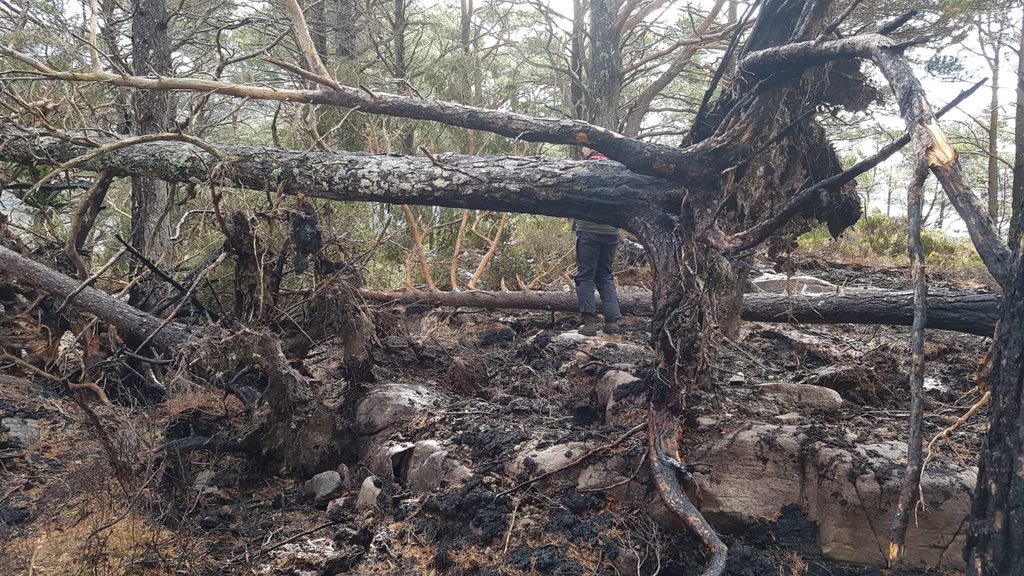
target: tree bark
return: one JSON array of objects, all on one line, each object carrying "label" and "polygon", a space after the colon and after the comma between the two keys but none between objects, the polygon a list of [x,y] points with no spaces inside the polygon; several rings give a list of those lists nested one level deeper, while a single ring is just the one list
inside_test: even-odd
[{"label": "tree bark", "polygon": [[[131,245],[152,262],[162,267],[173,262],[171,235],[171,224],[168,213],[170,206],[170,190],[167,183],[158,179],[135,176],[132,180]],[[171,51],[168,33],[168,18],[165,0],[136,0],[132,20],[132,72],[138,76],[170,76],[172,71]],[[133,134],[140,135],[167,132],[174,120],[174,105],[172,94],[168,92],[138,91],[133,96],[134,121]],[[129,301],[144,308],[152,306],[168,294],[164,287],[154,282],[143,282],[131,294]]]},{"label": "tree bark", "polygon": [[[746,321],[821,324],[879,324],[909,326],[913,324],[913,291],[883,292],[865,292],[806,295],[801,294],[751,293],[743,295],[741,318]],[[416,306],[447,306],[495,309],[539,310],[573,312],[579,308],[574,293],[519,291],[500,292],[484,291],[420,293],[406,292],[381,292],[362,290],[358,294],[368,301]],[[955,331],[991,337],[999,316],[1000,294],[982,294],[936,291],[930,291],[927,298],[928,313],[926,328]],[[653,310],[651,292],[619,293],[621,311],[630,316],[650,316]]]},{"label": "tree bark", "polygon": [[988,177],[987,188],[988,212],[993,221],[999,223],[999,149],[998,145],[999,117],[999,81],[1001,40],[997,39],[993,49],[994,53],[990,62],[991,76],[991,94],[987,141],[987,173]]},{"label": "tree bark", "polygon": [[[260,147],[223,146],[218,150],[229,158],[223,162],[198,147],[174,140],[139,144],[115,150],[80,164],[80,168],[122,175],[142,175],[174,182],[210,182],[218,185],[338,200],[375,201],[540,214],[583,219],[628,228],[630,219],[650,221],[653,214],[667,214],[677,209],[682,194],[677,185],[663,179],[641,176],[611,162],[575,162],[541,158],[440,156],[436,164],[430,158],[341,153],[300,152]],[[60,164],[94,150],[40,133],[0,132],[0,160],[26,164]]]},{"label": "tree bark", "polygon": [[614,0],[590,0],[590,66],[588,72],[588,113],[590,123],[616,132],[619,128],[619,97],[622,87],[622,57],[620,32],[616,25],[619,1]]},{"label": "tree bark", "polygon": [[[150,345],[162,351],[172,351],[192,340],[210,335],[208,331],[189,328],[174,322],[164,324],[161,320],[94,288],[86,287],[69,303],[69,307],[95,316],[104,322],[116,327],[128,343],[137,345],[148,339]],[[0,245],[0,269],[4,277],[11,278],[19,283],[47,293],[56,298],[63,300],[81,286],[79,282]]]},{"label": "tree bark", "polygon": [[[998,330],[996,336],[989,380],[991,387],[991,400],[989,404],[989,428],[980,457],[977,484],[973,500],[965,552],[968,576],[1024,576],[1024,563],[1020,560],[1024,552],[1024,439],[1022,433],[1024,422],[1024,261],[1021,246],[1019,242],[1015,248]],[[1020,239],[1023,220],[1018,220],[1016,234]]]},{"label": "tree bark", "polygon": [[1015,150],[1013,170],[1010,233],[1010,246],[1015,247],[1021,239],[1018,235],[1020,215],[1024,207],[1024,18],[1021,18],[1020,43],[1016,50],[1018,55],[1014,138]]}]

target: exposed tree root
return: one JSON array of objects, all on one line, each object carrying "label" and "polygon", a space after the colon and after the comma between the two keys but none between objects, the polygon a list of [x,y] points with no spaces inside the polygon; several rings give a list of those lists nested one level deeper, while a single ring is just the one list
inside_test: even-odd
[{"label": "exposed tree root", "polygon": [[958,429],[972,417],[988,404],[991,398],[991,391],[987,390],[975,404],[971,406],[967,412],[946,428],[936,434],[929,442],[926,448],[926,455],[923,466],[926,467],[933,457],[933,449],[936,442],[948,439],[950,435]]},{"label": "exposed tree root", "polygon": [[679,457],[676,421],[672,414],[666,411],[655,411],[654,406],[650,404],[648,426],[652,476],[661,497],[667,508],[702,540],[711,557],[702,576],[719,576],[724,573],[727,557],[727,548],[687,496],[674,472],[678,471],[689,474],[689,467],[682,463]]}]

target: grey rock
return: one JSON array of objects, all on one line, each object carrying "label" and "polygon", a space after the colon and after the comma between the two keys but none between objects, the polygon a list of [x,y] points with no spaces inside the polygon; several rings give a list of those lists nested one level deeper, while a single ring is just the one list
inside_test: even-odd
[{"label": "grey rock", "polygon": [[776,416],[775,419],[783,423],[791,424],[799,421],[801,417],[799,413],[795,412],[791,412]]},{"label": "grey rock", "polygon": [[343,463],[339,464],[336,470],[341,478],[342,484],[342,490],[347,491],[351,489],[352,485],[352,476],[349,467]]},{"label": "grey rock", "polygon": [[0,448],[9,448],[22,449],[26,448],[40,437],[41,432],[38,420],[15,417],[10,417],[0,420],[0,432],[4,433],[0,439]]},{"label": "grey rock", "polygon": [[[759,425],[717,439],[695,449],[710,471],[694,475],[703,495],[702,513],[719,529],[742,527],[762,518],[772,518],[784,504],[799,504],[818,526],[820,546],[826,558],[837,562],[884,566],[891,520],[898,500],[902,474],[897,472],[904,466],[907,448],[903,442],[864,444],[851,449],[812,441],[795,426]],[[907,534],[906,564],[941,570],[962,570],[963,522],[968,515],[977,472],[976,468],[947,465],[929,467],[921,480],[925,503]]]},{"label": "grey rock", "polygon": [[796,405],[821,410],[834,411],[839,409],[842,404],[842,399],[838,392],[824,387],[786,382],[760,384],[754,388],[775,399],[786,406]]},{"label": "grey rock", "polygon": [[438,442],[431,440],[424,440],[416,443],[412,454],[406,479],[406,485],[414,494],[419,495],[429,492],[443,484],[449,486],[461,483],[472,476],[471,470],[454,459],[448,457],[448,451],[442,449]]},{"label": "grey rock", "polygon": [[595,391],[599,405],[606,406],[613,402],[615,390],[622,386],[631,384],[640,380],[628,372],[616,370],[610,370],[603,375],[596,386]]},{"label": "grey rock", "polygon": [[558,469],[568,464],[581,456],[589,449],[588,445],[582,442],[572,442],[564,444],[554,445],[541,450],[528,450],[522,453],[506,466],[512,477],[517,478],[522,474],[531,477]]},{"label": "grey rock", "polygon": [[342,488],[342,479],[340,474],[334,470],[329,470],[316,475],[304,484],[304,494],[313,496],[316,502],[321,503],[333,498],[341,492]]},{"label": "grey rock", "polygon": [[442,395],[426,386],[415,384],[406,384],[390,383],[376,387],[361,401],[356,410],[356,427],[360,434],[371,435],[410,421],[422,414],[426,414],[442,403]]},{"label": "grey rock", "polygon": [[575,346],[588,342],[589,337],[580,334],[574,330],[573,330],[559,334],[553,338],[553,342],[558,345]]},{"label": "grey rock", "polygon": [[599,381],[595,389],[598,405],[604,408],[605,414],[605,422],[614,425],[634,425],[646,410],[643,394],[629,393],[640,391],[633,386],[641,380],[626,371],[612,370],[605,373]]},{"label": "grey rock", "polygon": [[697,430],[705,430],[714,427],[718,425],[718,420],[710,417],[705,416],[697,417],[695,422]]},{"label": "grey rock", "polygon": [[342,497],[331,500],[327,505],[326,511],[329,516],[332,516],[343,511],[346,507],[348,503],[349,499],[348,497]]},{"label": "grey rock", "polygon": [[382,491],[382,486],[379,486],[380,482],[377,478],[370,476],[365,479],[362,483],[355,507],[360,510],[372,509],[377,507],[378,503],[378,498]]},{"label": "grey rock", "polygon": [[409,442],[392,443],[387,442],[371,447],[365,460],[365,465],[371,474],[383,479],[391,481],[401,480],[405,476],[415,443]]}]

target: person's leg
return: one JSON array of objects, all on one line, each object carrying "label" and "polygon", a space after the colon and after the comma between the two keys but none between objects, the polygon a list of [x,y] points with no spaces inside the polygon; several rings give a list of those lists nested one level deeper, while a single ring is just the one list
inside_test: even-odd
[{"label": "person's leg", "polygon": [[[618,242],[618,236],[611,236],[603,240],[595,271],[595,284],[602,301],[602,310],[606,324],[616,324],[622,317],[613,278],[613,265]],[[616,325],[613,329],[617,329]]]},{"label": "person's leg", "polygon": [[578,232],[576,243],[576,257],[577,271],[574,279],[579,308],[585,327],[581,332],[590,335],[596,334],[596,316],[597,312],[595,296],[595,276],[600,255],[601,247],[599,243],[595,241],[593,234],[586,232]]}]

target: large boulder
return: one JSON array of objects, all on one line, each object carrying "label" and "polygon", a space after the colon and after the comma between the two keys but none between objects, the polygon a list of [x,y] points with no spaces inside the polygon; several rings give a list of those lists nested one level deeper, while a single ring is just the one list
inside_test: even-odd
[{"label": "large boulder", "polygon": [[[757,520],[774,517],[784,505],[799,504],[819,526],[819,543],[826,558],[837,562],[885,566],[890,526],[900,491],[907,450],[905,443],[893,442],[833,446],[809,438],[799,427],[758,424],[721,437],[691,452],[693,459],[709,466],[707,474],[694,474],[703,494],[702,511],[715,526],[724,530],[741,527]],[[908,564],[946,570],[962,570],[963,523],[969,512],[976,474],[975,468],[932,465],[924,474],[921,485],[925,501],[908,533],[905,559]]]}]

